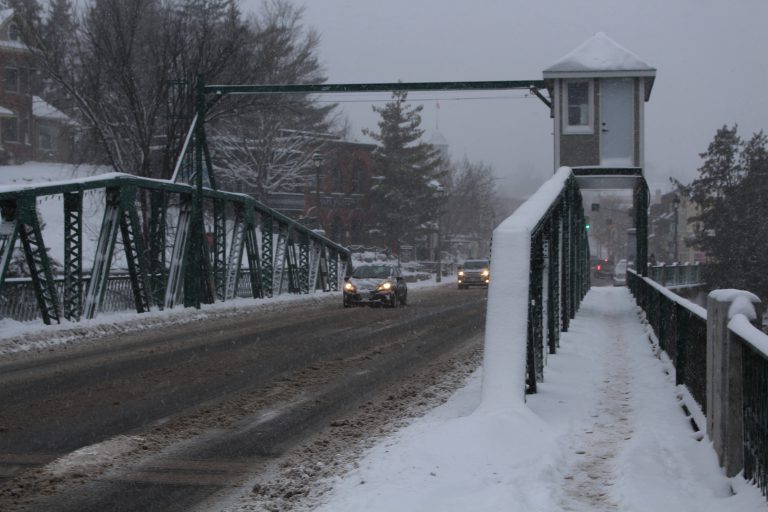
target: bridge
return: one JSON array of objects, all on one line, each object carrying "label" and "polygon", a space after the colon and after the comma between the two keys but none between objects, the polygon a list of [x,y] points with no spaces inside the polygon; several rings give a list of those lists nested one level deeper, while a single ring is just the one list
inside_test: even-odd
[{"label": "bridge", "polygon": [[[628,190],[632,193],[636,240],[627,284],[641,312],[639,321],[650,326],[653,340],[674,365],[676,383],[686,388],[693,400],[685,404],[691,419],[706,418],[695,427],[706,432],[728,477],[739,473],[768,491],[768,399],[768,337],[757,327],[759,300],[747,291],[721,290],[709,293],[706,309],[675,293],[675,287],[702,284],[698,269],[658,269],[648,266],[647,238],[648,187],[643,174],[642,141],[642,105],[648,99],[655,74],[646,66],[606,71],[573,67],[574,59],[566,59],[545,71],[545,81],[432,84],[371,84],[366,90],[520,87],[549,90],[551,99],[544,99],[555,120],[557,170],[549,180],[494,232],[491,283],[485,315],[483,409],[507,403],[510,407],[525,407],[526,398],[536,394],[548,375],[548,362],[559,353],[561,336],[568,333],[590,291],[590,256],[582,193],[589,190]],[[14,246],[20,242],[30,271],[40,318],[45,324],[94,318],[104,307],[118,232],[136,313],[234,299],[245,280],[247,294],[261,299],[284,291],[307,294],[316,290],[337,291],[349,264],[348,249],[244,195],[216,190],[205,142],[204,115],[198,115],[192,125],[174,181],[157,181],[125,175],[111,175],[56,184],[0,189],[3,224],[0,238],[0,291],[7,295],[14,285],[4,278]],[[35,207],[41,196],[60,199],[66,223],[64,276],[57,280],[52,274]],[[89,277],[83,276],[82,225],[84,195],[98,192],[106,207]],[[632,123],[624,141],[595,137],[600,117],[604,133],[610,132],[616,111],[627,114],[626,105],[602,104],[603,113],[596,111],[594,87],[618,102],[629,100]],[[469,312],[456,301],[434,326],[469,337],[468,321],[479,316],[476,300]],[[229,344],[250,343],[250,337],[226,338],[227,320],[217,323],[218,338],[212,350],[201,337],[181,351],[193,360],[211,351],[225,351]],[[200,80],[197,106],[204,113],[206,95],[285,91],[285,87],[206,86]],[[264,420],[257,431],[241,431],[222,444],[221,451],[250,438],[249,450],[265,456],[252,438],[274,435],[283,425]],[[235,381],[250,387],[243,352],[226,360],[240,373],[215,387],[231,393]],[[341,319],[337,311],[302,320],[302,330],[307,336],[324,321],[331,333]],[[336,350],[351,352],[356,342],[342,333],[333,347],[323,347],[324,364],[331,365]],[[410,335],[432,312],[397,325],[381,318],[381,327]],[[280,344],[291,338],[283,332],[264,351],[274,366],[289,365],[280,356]],[[21,364],[6,369],[26,379],[42,369]],[[396,376],[402,357],[380,372],[380,378]],[[136,206],[142,195],[150,205],[147,219],[140,218]],[[124,344],[154,350],[143,340],[128,340]],[[438,337],[424,350],[428,355],[443,339]],[[96,351],[83,358],[101,361],[104,356]],[[212,247],[207,249],[205,231],[213,232]],[[368,383],[357,371],[355,385]],[[302,384],[320,386],[305,376]],[[415,347],[410,357],[424,356]],[[311,419],[306,411],[296,422]],[[105,421],[114,435],[115,422]],[[195,447],[201,457],[207,447]],[[240,322],[232,328],[247,330]],[[195,368],[183,375],[191,379]],[[173,247],[169,258],[164,247]]]}]

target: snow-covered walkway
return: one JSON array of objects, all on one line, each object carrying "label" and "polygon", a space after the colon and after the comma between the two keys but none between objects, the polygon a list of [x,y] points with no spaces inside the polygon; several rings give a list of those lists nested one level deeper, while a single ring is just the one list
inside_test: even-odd
[{"label": "snow-covered walkway", "polygon": [[474,411],[480,400],[480,371],[448,402],[420,420],[374,447],[354,470],[335,483],[335,489],[320,509],[326,511],[487,511],[554,512],[561,511],[690,512],[767,511],[768,507],[758,489],[739,478],[727,479],[722,474],[709,441],[694,432],[680,405],[685,390],[675,387],[672,368],[649,342],[646,327],[640,322],[637,308],[627,288],[592,288],[567,332],[563,335],[559,352],[549,358],[539,393],[529,397],[526,409],[494,413]]}]

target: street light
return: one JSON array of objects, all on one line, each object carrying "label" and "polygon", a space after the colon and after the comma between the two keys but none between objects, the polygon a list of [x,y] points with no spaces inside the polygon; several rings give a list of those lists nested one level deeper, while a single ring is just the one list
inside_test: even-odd
[{"label": "street light", "polygon": [[315,191],[316,201],[315,205],[318,222],[318,227],[320,227],[320,221],[319,223],[320,215],[320,190],[319,192],[320,184],[320,168],[323,162],[323,156],[319,152],[315,151],[312,157],[312,161],[315,168],[316,174]]},{"label": "street light", "polygon": [[678,195],[674,194],[672,202],[674,213],[674,228],[673,232],[674,236],[674,262],[678,262],[678,211],[680,204],[680,199]]}]

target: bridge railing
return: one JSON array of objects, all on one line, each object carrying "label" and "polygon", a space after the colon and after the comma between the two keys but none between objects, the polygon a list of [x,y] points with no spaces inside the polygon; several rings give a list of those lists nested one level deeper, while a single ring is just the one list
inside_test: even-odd
[{"label": "bridge railing", "polygon": [[563,167],[494,231],[490,283],[487,309],[483,399],[489,403],[502,403],[525,392],[534,393],[542,379],[547,354],[554,354],[558,348],[560,331],[566,331],[589,287],[589,251],[581,193],[570,168]]},{"label": "bridge railing", "polygon": [[[201,193],[190,185],[115,173],[64,182],[0,187],[0,298],[6,299],[13,285],[6,280],[15,248],[20,247],[33,287],[40,318],[46,323],[89,318],[109,309],[110,272],[117,269],[128,275],[133,308],[140,313],[154,308],[167,309],[179,305],[200,305],[193,300],[203,297],[202,302],[227,301],[237,296],[243,279],[249,279],[252,297],[269,297],[285,289],[292,293],[307,293],[314,290],[338,290],[350,256],[347,249],[248,196],[205,188]],[[63,221],[62,234],[43,229],[46,219],[40,219],[39,210],[59,204],[62,208],[52,214]],[[43,233],[61,244],[53,249],[63,257],[63,268],[56,273]],[[95,212],[102,217],[90,226],[98,235],[94,244],[86,243],[85,221]],[[193,200],[202,205],[202,216],[193,216]]]},{"label": "bridge railing", "polygon": [[651,266],[648,267],[648,277],[666,287],[690,286],[703,284],[702,265],[697,262],[696,263],[674,264],[667,265],[663,264]]},{"label": "bridge railing", "polygon": [[649,278],[644,278],[631,271],[628,274],[628,285],[657,337],[660,346],[667,354],[675,367],[676,383],[686,387],[706,418],[706,430],[727,476],[734,476],[743,470],[745,478],[752,481],[760,487],[764,495],[768,493],[768,358],[768,335],[758,328],[761,318],[754,306],[761,303],[752,293],[736,290],[715,290],[709,294],[706,309],[691,303]]},{"label": "bridge railing", "polygon": [[644,278],[630,269],[627,273],[627,284],[637,303],[645,313],[647,321],[655,333],[661,348],[666,352],[675,368],[676,384],[686,386],[695,400],[702,407],[702,412],[706,414],[707,369],[706,364],[707,344],[707,313],[706,309],[674,293],[651,278]]}]

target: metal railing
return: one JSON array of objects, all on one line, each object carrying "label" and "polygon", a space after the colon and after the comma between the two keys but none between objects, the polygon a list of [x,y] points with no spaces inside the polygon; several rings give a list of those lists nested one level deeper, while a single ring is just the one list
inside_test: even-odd
[{"label": "metal railing", "polygon": [[[21,322],[27,322],[41,319],[40,311],[37,302],[33,283],[31,278],[8,278],[4,284],[2,296],[0,296],[0,318],[6,318]],[[135,310],[135,304],[130,276],[126,274],[109,275],[104,300],[100,309],[101,313],[126,312]],[[241,269],[236,292],[234,297],[241,298],[253,298],[252,282],[250,278],[250,269]],[[56,293],[60,302],[64,301],[65,282],[63,277],[54,278]],[[88,285],[91,276],[83,276],[84,287]],[[285,288],[274,295],[278,295],[287,292]],[[287,269],[283,281],[287,283]]]},{"label": "metal railing", "polygon": [[645,313],[648,322],[657,337],[660,347],[667,353],[675,368],[675,383],[685,385],[706,415],[706,369],[707,317],[705,309],[673,293],[650,278],[643,278],[633,270],[627,270],[627,284],[636,301]]},{"label": "metal railing", "polygon": [[648,267],[648,277],[666,287],[691,286],[704,284],[702,271],[703,265],[696,263],[675,264],[668,265],[656,265]]},{"label": "metal railing", "polygon": [[560,331],[566,331],[589,287],[589,249],[581,194],[571,168],[562,168],[494,231],[486,329],[485,360],[504,360],[509,364],[503,372],[495,372],[487,365],[483,398],[493,402],[495,393],[505,393],[509,399],[510,386],[522,385],[527,393],[536,393],[538,383],[542,381],[547,354],[557,353]]},{"label": "metal railing", "polygon": [[[686,300],[649,278],[643,278],[633,271],[628,271],[628,286],[645,315],[657,338],[660,346],[668,355],[675,368],[676,384],[685,385],[707,418],[707,431],[729,476],[743,470],[745,478],[759,486],[764,495],[768,495],[768,335],[753,325],[745,315],[739,312],[740,308],[726,308],[726,324],[725,340],[718,339],[718,313],[709,315],[707,310]],[[729,441],[724,444],[720,438],[723,424],[733,425]],[[724,353],[728,364],[721,367],[722,359]],[[728,388],[725,392],[716,391],[719,387]],[[723,306],[714,306],[708,301],[708,308]],[[716,295],[712,292],[709,301]]]},{"label": "metal railing", "polygon": [[742,363],[742,383],[744,452],[743,456],[744,470],[744,477],[755,482],[761,489],[764,495],[768,494],[768,335],[751,325],[745,318],[741,318],[741,325],[735,329],[732,321],[729,325],[730,335],[741,345]]}]

